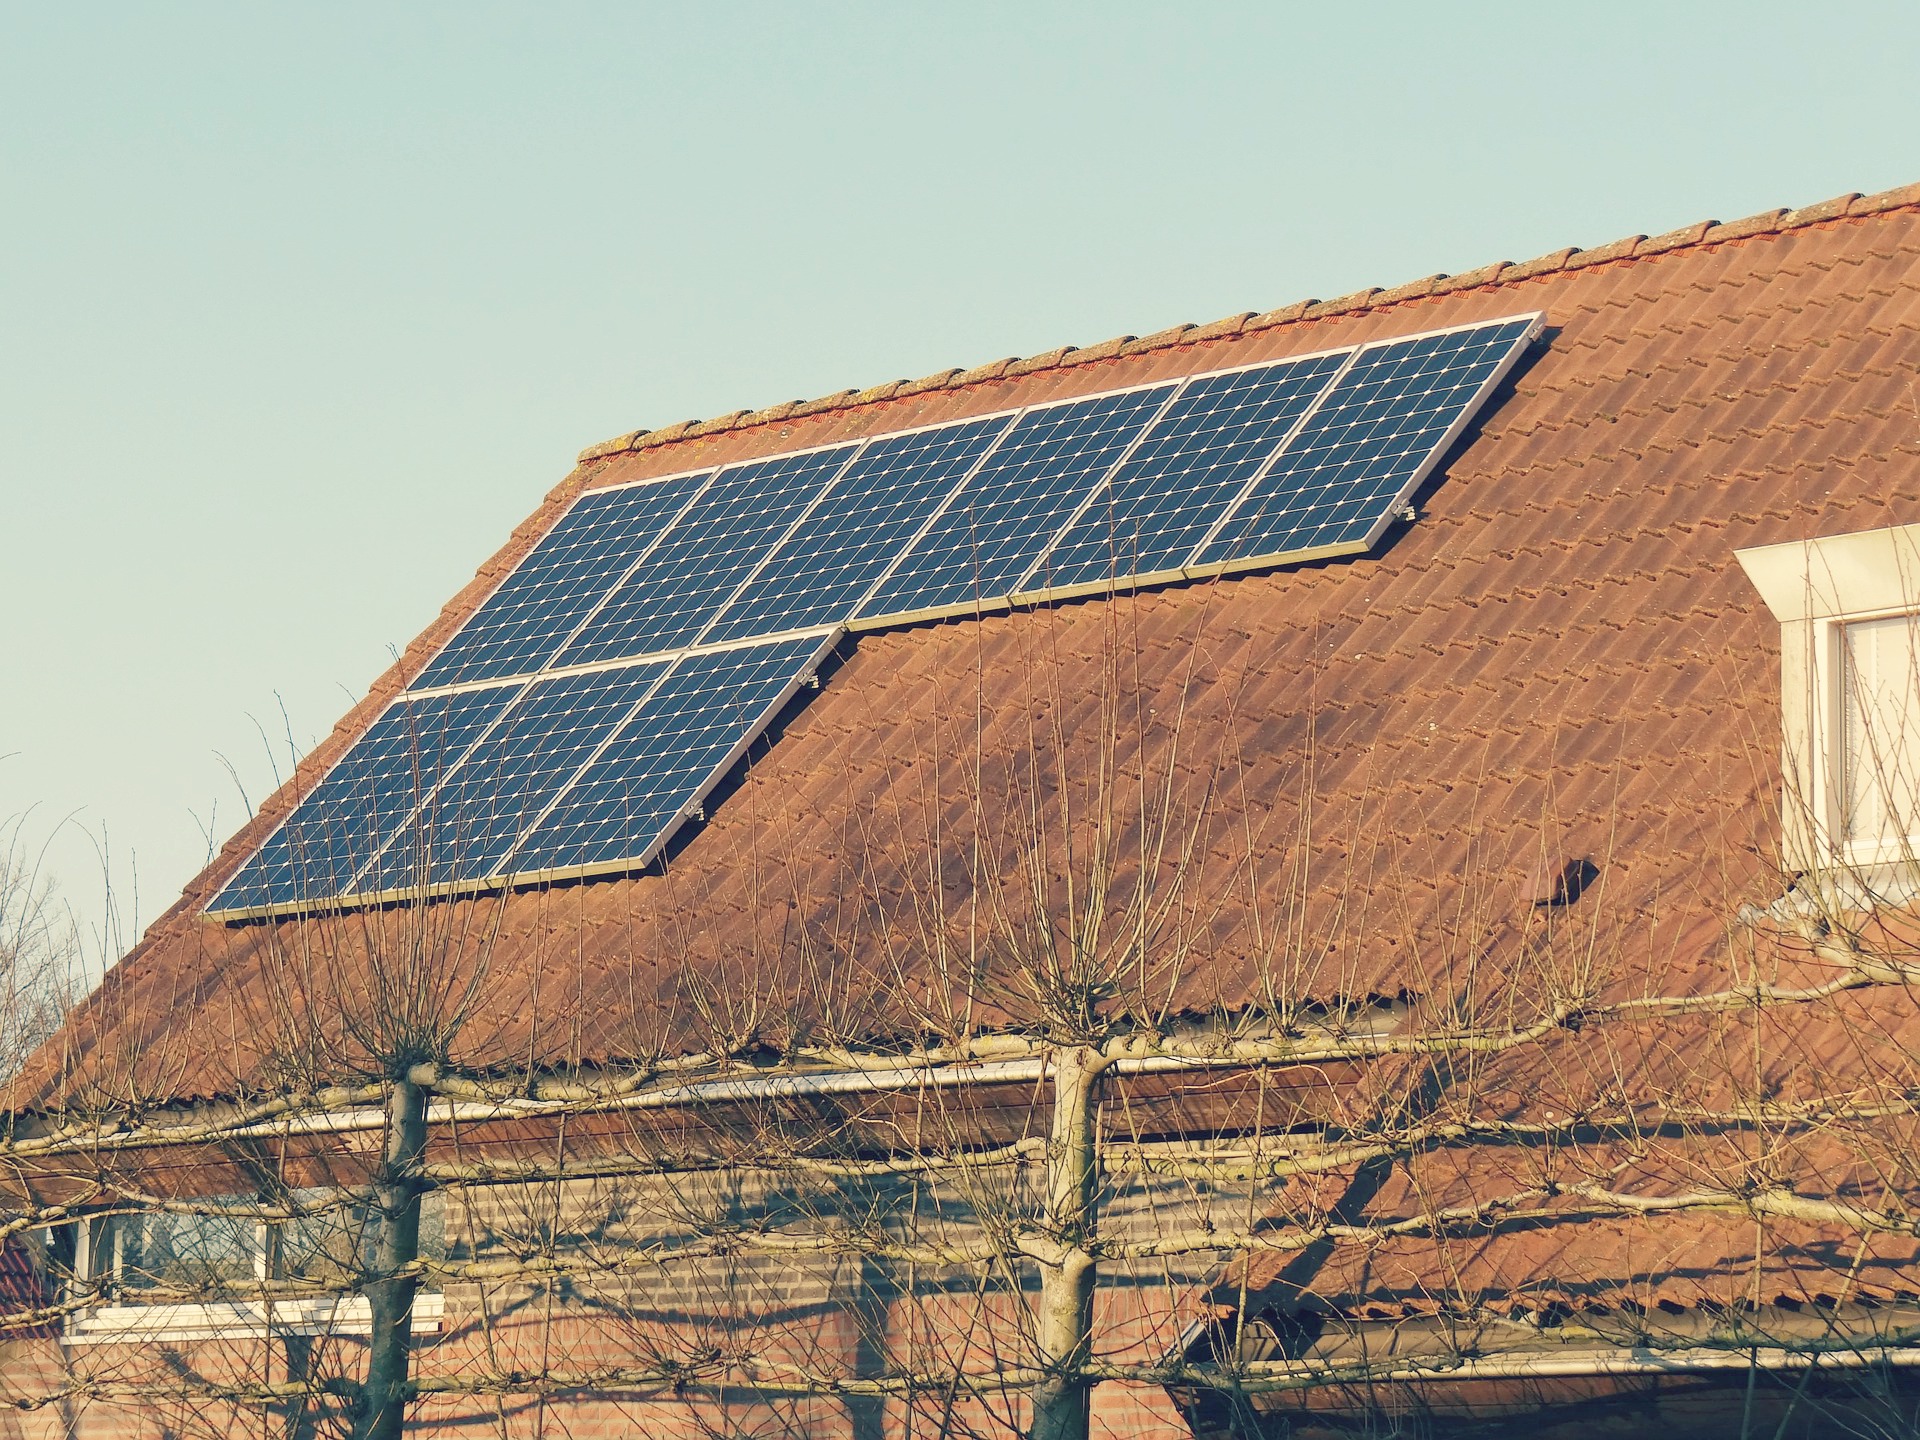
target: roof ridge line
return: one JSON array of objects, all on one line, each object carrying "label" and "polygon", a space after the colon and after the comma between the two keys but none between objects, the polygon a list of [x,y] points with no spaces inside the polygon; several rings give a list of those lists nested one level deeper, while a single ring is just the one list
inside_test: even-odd
[{"label": "roof ridge line", "polygon": [[1200,325],[1178,324],[1145,336],[1123,335],[1085,347],[1067,345],[1030,357],[1003,357],[968,369],[952,368],[915,380],[905,379],[713,417],[628,432],[580,451],[577,466],[690,439],[748,429],[802,417],[1046,370],[1061,369],[1310,320],[1375,310],[1410,301],[1607,263],[1621,262],[1800,229],[1836,220],[1920,206],[1920,182],[1864,196],[1854,191],[1804,208],[1768,210],[1731,222],[1704,220],[1653,237],[1637,233],[1587,250],[1570,246],[1520,263],[1499,261],[1467,272],[1426,276],[1389,289],[1369,288],[1329,300],[1305,299],[1268,312],[1245,312]]}]

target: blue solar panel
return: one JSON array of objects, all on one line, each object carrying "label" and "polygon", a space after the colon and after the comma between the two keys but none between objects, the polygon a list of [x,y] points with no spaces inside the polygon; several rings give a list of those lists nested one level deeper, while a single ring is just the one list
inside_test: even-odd
[{"label": "blue solar panel", "polygon": [[1006,597],[1086,496],[1156,415],[1174,389],[1172,383],[1147,389],[1106,394],[1028,411],[858,614],[862,617],[909,613]]},{"label": "blue solar panel", "polygon": [[457,633],[442,652],[412,684],[415,689],[498,678],[537,671],[689,501],[711,472],[584,494]]},{"label": "blue solar panel", "polygon": [[784,455],[729,467],[721,471],[674,528],[620,586],[605,605],[555,659],[555,665],[585,664],[669,650],[689,644],[857,449],[846,444],[826,450]]},{"label": "blue solar panel", "polygon": [[521,690],[518,684],[418,698],[402,696],[379,718],[209,905],[210,910],[228,910],[296,904],[339,896],[453,763]]},{"label": "blue solar panel", "polygon": [[1362,547],[1377,538],[1399,505],[1440,456],[1442,449],[1466,422],[1478,397],[1515,359],[1539,322],[1530,316],[1477,327],[1393,341],[1366,348],[1272,467],[1196,559],[1197,565],[1240,561],[1336,546]]},{"label": "blue solar panel", "polygon": [[840,622],[1010,424],[1012,417],[1006,414],[917,432],[882,437],[867,445],[826,499],[776,552],[701,641],[713,643]]},{"label": "blue solar panel", "polygon": [[828,645],[832,628],[857,618],[876,623],[1030,594],[1361,549],[1374,542],[1538,329],[1541,317],[1525,316],[890,435],[584,495],[416,680],[415,689],[475,685],[404,698],[388,709],[209,905],[215,912],[304,905],[361,893],[646,865],[684,814],[752,741]]},{"label": "blue solar panel", "polygon": [[511,870],[521,875],[626,862],[637,866],[646,863],[670,834],[674,823],[736,757],[824,652],[832,637],[814,636],[685,657],[568,790],[511,858]]},{"label": "blue solar panel", "polygon": [[1255,369],[1198,377],[1190,382],[1039,565],[1023,589],[1060,588],[1179,569],[1328,385],[1349,354],[1345,351]]},{"label": "blue solar panel", "polygon": [[665,662],[650,662],[616,670],[566,674],[532,684],[495,727],[477,743],[383,855],[375,873],[361,881],[361,890],[385,891],[404,886],[482,879],[496,875],[508,851],[592,754],[666,673]]}]

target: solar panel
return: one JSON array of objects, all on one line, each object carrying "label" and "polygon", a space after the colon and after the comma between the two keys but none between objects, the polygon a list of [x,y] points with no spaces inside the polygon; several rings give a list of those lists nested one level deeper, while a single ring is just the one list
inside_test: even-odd
[{"label": "solar panel", "polygon": [[593,753],[668,671],[665,662],[652,662],[605,672],[568,673],[532,684],[460,762],[396,838],[358,888],[373,892],[486,878],[496,875],[508,851]]},{"label": "solar panel", "polygon": [[1262,476],[1193,563],[1203,567],[1295,553],[1363,548],[1378,539],[1399,507],[1466,424],[1476,406],[1510,368],[1540,325],[1535,315],[1382,343],[1364,348],[1272,468]]},{"label": "solar panel", "polygon": [[554,661],[555,665],[589,664],[673,650],[690,643],[853,455],[857,447],[849,444],[739,464],[722,470],[673,528],[621,584]]},{"label": "solar panel", "polygon": [[1177,571],[1326,389],[1349,356],[1343,351],[1258,368],[1198,377],[1188,382],[1164,415],[1116,470],[1021,588],[1029,590],[1059,590],[1126,576],[1135,578]]},{"label": "solar panel", "polygon": [[511,857],[511,868],[521,876],[573,871],[614,864],[639,868],[649,862],[682,816],[700,800],[816,665],[834,638],[830,633],[726,650],[701,652],[685,657],[563,795]]},{"label": "solar panel", "polygon": [[537,671],[677,516],[712,472],[701,473],[583,494],[412,684],[416,690]]},{"label": "solar panel", "polygon": [[1209,373],[585,493],[218,894],[208,910],[226,914],[393,893],[405,887],[458,888],[644,866],[769,721],[845,626],[867,628],[1006,602],[1362,550],[1375,542],[1541,327],[1532,314]]},{"label": "solar panel", "polygon": [[704,644],[841,622],[1007,428],[1012,417],[1005,414],[922,431],[882,437],[868,444],[817,510],[790,536],[702,638]]},{"label": "solar panel", "polygon": [[512,685],[419,697],[403,695],[389,707],[220,892],[210,910],[248,910],[266,906],[293,906],[346,893],[355,875],[373,859],[382,844],[523,687]]},{"label": "solar panel", "polygon": [[1176,386],[1171,382],[1150,388],[1104,394],[1028,411],[857,613],[865,618],[965,607],[1006,596],[1092,489],[1161,410]]}]

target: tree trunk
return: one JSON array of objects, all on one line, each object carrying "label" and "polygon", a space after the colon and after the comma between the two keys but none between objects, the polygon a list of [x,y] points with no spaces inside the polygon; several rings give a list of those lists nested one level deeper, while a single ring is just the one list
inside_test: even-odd
[{"label": "tree trunk", "polygon": [[1086,1440],[1089,1426],[1089,1389],[1083,1373],[1091,1342],[1096,1263],[1088,1248],[1097,1224],[1098,1161],[1095,1126],[1102,1061],[1093,1049],[1078,1048],[1058,1050],[1053,1058],[1053,1120],[1047,1156],[1046,1226],[1059,1252],[1040,1264],[1041,1290],[1037,1329],[1042,1362],[1052,1373],[1033,1391],[1031,1440]]},{"label": "tree trunk", "polygon": [[372,1319],[367,1376],[354,1431],[355,1440],[401,1440],[407,1404],[412,1335],[412,1308],[418,1277],[401,1273],[418,1257],[420,1220],[420,1168],[426,1133],[426,1091],[410,1078],[395,1079],[388,1099],[385,1155],[377,1186],[377,1244],[366,1288]]}]

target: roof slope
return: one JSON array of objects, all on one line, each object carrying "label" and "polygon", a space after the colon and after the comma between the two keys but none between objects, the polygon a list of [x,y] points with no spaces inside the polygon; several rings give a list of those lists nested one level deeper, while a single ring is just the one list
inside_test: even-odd
[{"label": "roof slope", "polygon": [[[1732,561],[1734,548],[1914,519],[1920,488],[1910,362],[1920,329],[1920,186],[1360,295],[645,433],[595,447],[115,970],[27,1077],[23,1098],[41,1104],[88,1094],[179,1100],[273,1081],[261,1034],[306,1003],[286,976],[325,951],[336,988],[398,920],[374,915],[225,928],[200,918],[203,903],[583,488],[1245,362],[1541,308],[1551,341],[1456,449],[1414,523],[1373,557],[861,636],[658,873],[439,905],[436,935],[476,972],[467,1056],[591,1060],[736,1039],[781,1042],[802,1025],[896,1027],[925,1019],[862,1009],[942,943],[984,892],[1017,911],[1026,851],[1069,843],[1060,798],[1096,786],[1101,755],[1160,779],[1159,802],[1114,787],[1089,799],[1116,835],[1174,835],[1158,866],[1118,866],[1115,893],[1162,884],[1177,851],[1181,895],[1162,917],[1155,985],[1175,1009],[1427,990],[1528,912],[1545,866],[1583,855],[1601,867],[1605,903],[1572,908],[1625,983],[1710,984],[1733,907],[1771,893],[1777,634]],[[975,856],[962,875],[929,862],[954,852]]]}]

